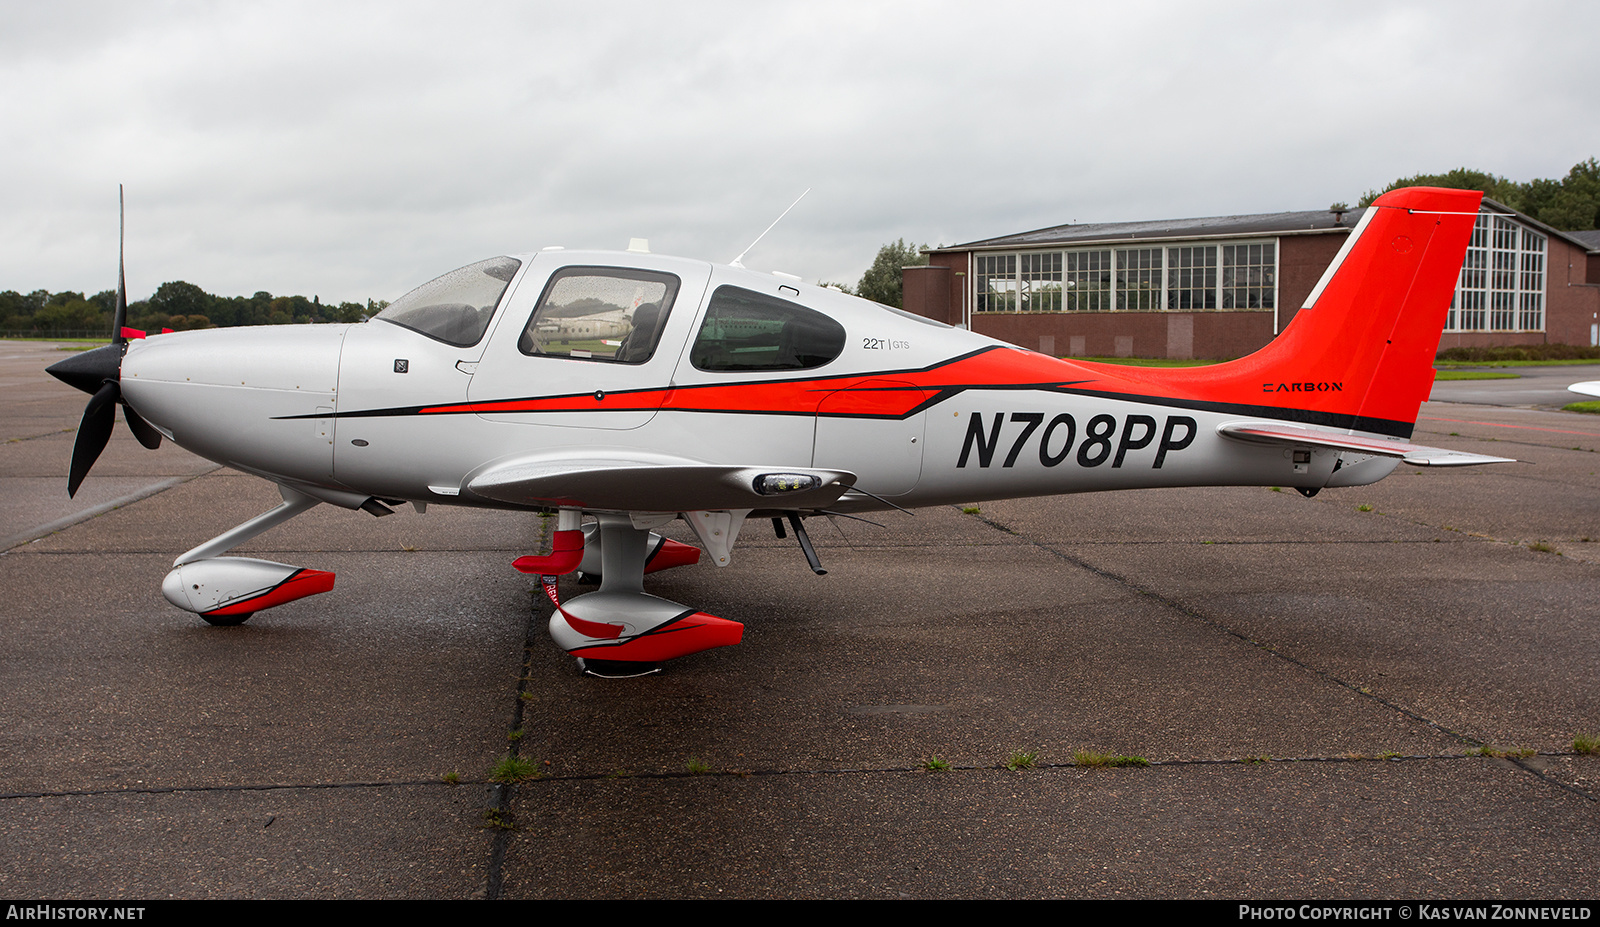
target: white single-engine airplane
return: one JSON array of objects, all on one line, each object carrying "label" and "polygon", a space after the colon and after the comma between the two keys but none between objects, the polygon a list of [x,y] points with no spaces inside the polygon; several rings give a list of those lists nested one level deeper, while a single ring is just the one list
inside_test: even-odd
[{"label": "white single-engine airplane", "polygon": [[[1288,328],[1262,351],[1232,362],[1190,369],[1136,368],[1057,359],[786,277],[704,262],[637,253],[560,251],[489,258],[420,286],[365,324],[231,328],[148,336],[123,328],[127,312],[120,271],[115,343],[52,365],[50,373],[92,395],[75,444],[68,491],[75,492],[107,441],[119,402],[132,432],[149,448],[166,438],[204,457],[277,483],[283,504],[181,555],[162,586],[168,600],[214,624],[240,624],[256,611],[332,589],[333,574],[222,553],[322,502],[385,516],[403,501],[557,513],[552,553],[518,559],[517,569],[539,575],[556,606],[549,623],[554,640],[596,674],[623,674],[741,639],[742,626],[643,592],[645,572],[698,561],[700,551],[652,531],[684,518],[716,565],[725,566],[746,518],[770,518],[779,537],[792,529],[813,571],[823,573],[803,527],[805,517],[981,500],[1148,487],[1286,484],[1309,496],[1323,488],[1372,484],[1398,465],[1471,465],[1505,460],[1409,444],[1480,199],[1478,192],[1413,187],[1385,194],[1368,210]],[[599,589],[561,603],[556,577],[576,571],[601,578]]]}]

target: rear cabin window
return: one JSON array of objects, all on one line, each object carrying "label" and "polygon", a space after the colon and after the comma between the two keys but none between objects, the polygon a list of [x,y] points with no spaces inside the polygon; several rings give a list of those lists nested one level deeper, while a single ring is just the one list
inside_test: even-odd
[{"label": "rear cabin window", "polygon": [[679,286],[679,278],[670,274],[621,268],[569,267],[557,272],[548,283],[538,305],[519,339],[519,350],[528,356],[546,355],[629,364],[642,364],[653,356]]},{"label": "rear cabin window", "polygon": [[829,316],[778,298],[733,286],[721,286],[714,292],[702,325],[691,350],[691,361],[696,368],[707,371],[745,371],[800,370],[821,367],[841,355],[847,337],[844,328]]}]

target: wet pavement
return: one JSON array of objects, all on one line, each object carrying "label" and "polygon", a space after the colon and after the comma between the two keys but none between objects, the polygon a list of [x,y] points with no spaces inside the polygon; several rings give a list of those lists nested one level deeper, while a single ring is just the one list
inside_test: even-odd
[{"label": "wet pavement", "polygon": [[[162,600],[159,582],[178,553],[276,504],[273,487],[169,447],[147,453],[122,427],[76,500],[65,499],[65,471],[84,396],[40,374],[57,355],[47,345],[3,343],[0,484],[4,615],[0,697],[0,893],[12,898],[402,898],[1391,897],[1592,898],[1600,877],[1600,757],[1573,754],[1574,736],[1599,733],[1600,419],[1514,401],[1522,381],[1441,383],[1421,415],[1417,441],[1522,460],[1498,467],[1399,471],[1379,484],[1301,496],[1264,488],[1132,492],[947,507],[810,529],[829,575],[813,577],[795,546],[750,523],[728,569],[699,565],[650,577],[650,591],[747,624],[743,644],[678,660],[659,676],[610,682],[580,676],[543,630],[549,607],[509,562],[536,547],[548,526],[536,517],[436,508],[382,519],[324,506],[256,538],[237,553],[338,572],[335,591],[261,613],[239,628],[213,628]],[[487,781],[508,753],[531,764],[539,777],[504,786]],[[1085,752],[1144,757],[1148,768],[1078,766]],[[1600,368],[1521,368],[1563,371],[1542,387],[1600,377]]]}]

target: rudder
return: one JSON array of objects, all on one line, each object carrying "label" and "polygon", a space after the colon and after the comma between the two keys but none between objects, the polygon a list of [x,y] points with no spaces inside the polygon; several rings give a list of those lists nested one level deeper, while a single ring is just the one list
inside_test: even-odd
[{"label": "rudder", "polygon": [[1414,423],[1421,403],[1427,399],[1434,378],[1432,365],[1482,197],[1481,192],[1427,188],[1405,188],[1380,196],[1363,219],[1364,229],[1352,235],[1342,261],[1331,267],[1286,331],[1261,354],[1282,352],[1289,364],[1309,364],[1343,380],[1345,390],[1358,399],[1354,411],[1356,430],[1387,430],[1363,427],[1363,423]]},{"label": "rudder", "polygon": [[1222,364],[1186,369],[1117,368],[1085,362],[1075,365],[1099,375],[1101,381],[1081,391],[1103,393],[1110,387],[1126,396],[1145,395],[1168,403],[1407,439],[1433,381],[1432,364],[1482,196],[1478,191],[1407,187],[1383,195],[1367,211],[1298,313],[1278,337],[1254,354]]}]

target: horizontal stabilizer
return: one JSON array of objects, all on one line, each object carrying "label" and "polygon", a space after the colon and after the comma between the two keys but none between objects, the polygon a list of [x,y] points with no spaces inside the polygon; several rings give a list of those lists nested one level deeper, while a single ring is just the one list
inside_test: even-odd
[{"label": "horizontal stabilizer", "polygon": [[759,467],[717,465],[649,452],[620,450],[603,456],[591,452],[569,455],[555,453],[531,455],[487,466],[469,477],[464,488],[473,495],[505,503],[538,507],[570,507],[596,511],[641,512],[677,512],[738,509],[808,510],[829,507],[855,483],[855,475],[847,471],[811,468]]},{"label": "horizontal stabilizer", "polygon": [[1227,438],[1250,443],[1290,447],[1316,447],[1369,455],[1399,458],[1405,463],[1416,466],[1461,466],[1496,463],[1515,462],[1514,459],[1475,454],[1447,449],[1417,445],[1402,441],[1340,433],[1275,422],[1230,422],[1217,426],[1218,433]]}]

